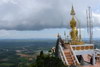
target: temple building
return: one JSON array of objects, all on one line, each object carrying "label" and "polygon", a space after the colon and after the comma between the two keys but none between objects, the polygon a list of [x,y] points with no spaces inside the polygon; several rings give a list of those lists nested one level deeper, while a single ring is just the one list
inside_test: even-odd
[{"label": "temple building", "polygon": [[[79,32],[77,28],[77,23],[75,18],[75,14],[76,14],[74,10],[74,9],[73,5],[70,13],[70,14],[72,17],[71,22],[70,20],[70,25],[71,31],[69,32],[70,38],[67,42],[66,39],[61,38],[61,36],[59,33],[58,36],[57,43],[55,49],[55,56],[60,58],[64,64],[68,66],[74,65],[78,66],[76,65],[80,65],[85,61],[87,61],[91,63],[89,64],[95,65],[96,63],[96,59],[95,61],[96,55],[94,47],[94,44],[88,44],[82,41],[81,36],[80,37]],[[86,56],[90,57],[90,59],[86,60]]]}]

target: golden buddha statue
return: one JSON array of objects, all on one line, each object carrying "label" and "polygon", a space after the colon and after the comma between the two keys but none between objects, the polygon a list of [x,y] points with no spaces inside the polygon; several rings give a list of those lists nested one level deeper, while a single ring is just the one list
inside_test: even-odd
[{"label": "golden buddha statue", "polygon": [[71,13],[70,13],[72,16],[72,18],[70,22],[70,26],[72,30],[71,30],[70,34],[71,40],[71,44],[74,45],[83,44],[85,42],[80,41],[78,37],[78,31],[76,27],[78,27],[75,25],[77,25],[76,21],[74,17],[75,16],[75,12],[73,7],[72,5]]}]

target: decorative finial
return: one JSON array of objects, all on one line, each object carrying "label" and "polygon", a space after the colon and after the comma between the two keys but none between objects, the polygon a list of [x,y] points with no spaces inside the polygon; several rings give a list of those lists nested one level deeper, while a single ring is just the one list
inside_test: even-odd
[{"label": "decorative finial", "polygon": [[75,15],[75,12],[72,4],[71,14],[70,12],[71,15]]},{"label": "decorative finial", "polygon": [[64,36],[66,36],[66,32],[64,30]]},{"label": "decorative finial", "polygon": [[59,38],[60,37],[59,32],[57,36]]}]

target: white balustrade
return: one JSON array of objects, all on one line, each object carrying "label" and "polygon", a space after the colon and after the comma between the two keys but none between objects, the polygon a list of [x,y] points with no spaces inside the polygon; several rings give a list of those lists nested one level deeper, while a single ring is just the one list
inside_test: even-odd
[{"label": "white balustrade", "polygon": [[64,53],[63,47],[62,47],[60,43],[59,44],[59,52],[61,60],[67,65],[68,65],[68,62]]},{"label": "white balustrade", "polygon": [[79,64],[80,64],[77,58],[75,53],[74,52],[72,46],[70,44],[70,48],[72,52],[74,57],[75,57],[75,61]]}]

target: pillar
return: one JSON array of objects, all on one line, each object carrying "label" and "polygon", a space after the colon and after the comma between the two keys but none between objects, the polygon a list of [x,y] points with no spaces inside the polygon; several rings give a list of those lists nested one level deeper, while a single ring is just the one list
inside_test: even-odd
[{"label": "pillar", "polygon": [[95,57],[95,53],[94,51],[93,58],[93,64],[94,66],[96,62]]}]

